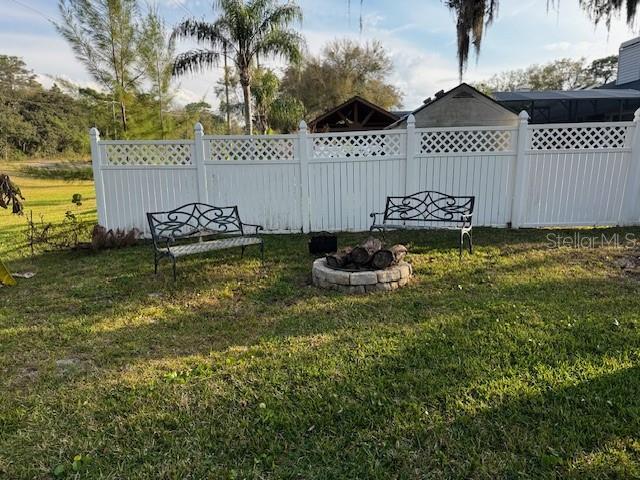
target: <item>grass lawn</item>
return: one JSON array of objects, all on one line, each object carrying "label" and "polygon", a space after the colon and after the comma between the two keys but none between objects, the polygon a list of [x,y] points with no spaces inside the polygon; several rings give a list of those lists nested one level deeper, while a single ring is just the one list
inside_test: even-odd
[{"label": "grass lawn", "polygon": [[[413,284],[397,292],[347,297],[308,286],[311,262],[303,235],[269,236],[266,242],[266,264],[261,266],[256,251],[242,259],[237,251],[189,257],[178,262],[178,283],[173,285],[168,262],[154,278],[151,250],[146,246],[97,253],[69,252],[22,258],[11,241],[22,223],[1,212],[1,255],[14,270],[34,269],[36,277],[0,291],[0,478],[230,478],[352,479],[481,478],[640,478],[640,284],[636,277],[622,273],[613,260],[627,252],[613,248],[581,249],[548,249],[545,231],[476,230],[477,252],[459,262],[454,233],[426,233],[399,236],[412,244],[410,259],[417,275]],[[91,198],[91,184],[17,178],[35,209],[62,216],[76,190]],[[90,199],[82,208],[88,218],[96,213]],[[365,235],[340,235],[342,245]],[[639,229],[624,229],[640,238]]]}]

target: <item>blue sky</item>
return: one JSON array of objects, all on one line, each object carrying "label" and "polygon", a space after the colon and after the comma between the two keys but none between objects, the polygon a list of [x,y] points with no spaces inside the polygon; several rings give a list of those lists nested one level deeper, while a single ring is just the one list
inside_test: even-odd
[{"label": "blue sky", "polygon": [[[361,34],[359,28],[360,0],[351,0],[351,15],[348,14],[347,0],[298,0],[305,14],[301,31],[306,36],[309,53],[318,53],[329,40],[347,37],[362,41],[377,39],[386,47],[394,62],[394,72],[389,79],[403,91],[403,107],[410,109],[418,107],[423,99],[442,89],[453,88],[458,82],[456,55],[455,20],[440,0],[365,0],[363,12],[364,28]],[[562,0],[556,8],[547,11],[547,0],[502,0],[497,20],[487,31],[479,59],[472,58],[463,80],[477,81],[503,70],[523,67],[563,57],[592,59],[616,53],[621,42],[638,35],[620,19],[614,20],[609,31],[603,25],[595,27],[578,7],[578,0]],[[0,0],[0,53],[21,56],[45,83],[50,83],[46,76],[61,76],[89,86],[93,83],[64,41],[57,34],[50,21],[58,18],[57,0]],[[176,102],[184,103],[205,98],[215,105],[212,87],[221,71],[214,70],[207,73],[181,78],[176,83]],[[156,0],[161,11],[170,26],[191,13],[198,17],[212,17],[210,0]],[[272,62],[273,68],[282,69],[280,64]]]}]

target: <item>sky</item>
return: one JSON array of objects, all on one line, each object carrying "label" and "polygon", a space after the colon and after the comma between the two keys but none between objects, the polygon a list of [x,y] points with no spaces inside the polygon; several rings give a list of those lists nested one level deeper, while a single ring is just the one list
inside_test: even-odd
[{"label": "sky", "polygon": [[[413,109],[419,107],[423,100],[441,89],[447,90],[459,84],[456,55],[455,19],[441,0],[365,0],[362,12],[363,28],[360,32],[360,0],[351,0],[350,9],[347,0],[298,0],[305,17],[299,29],[306,39],[308,54],[319,54],[326,43],[334,39],[349,38],[363,42],[377,40],[383,44],[393,61],[394,69],[388,80],[403,92],[402,108]],[[603,25],[595,26],[578,6],[578,0],[565,0],[553,2],[557,6],[547,8],[547,0],[501,0],[497,19],[486,31],[480,56],[471,58],[463,80],[469,82],[485,79],[499,72],[565,57],[593,59],[617,53],[620,43],[638,35],[639,28],[630,29],[622,19],[614,19],[609,30]],[[96,86],[64,40],[57,33],[52,23],[59,19],[56,0],[0,0],[0,54],[20,56],[48,87],[52,82],[51,78],[59,76],[83,85]],[[175,81],[176,103],[183,104],[204,99],[217,107],[213,87],[222,70],[218,68],[204,73],[182,77]],[[155,0],[169,26],[187,17],[214,19],[210,0]],[[281,73],[283,66],[281,61],[266,62]],[[188,48],[188,44],[178,44],[178,51]]]}]

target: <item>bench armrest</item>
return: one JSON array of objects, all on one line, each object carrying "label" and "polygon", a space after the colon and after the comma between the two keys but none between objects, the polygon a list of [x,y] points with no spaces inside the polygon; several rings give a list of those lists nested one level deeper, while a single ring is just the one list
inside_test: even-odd
[{"label": "bench armrest", "polygon": [[246,227],[254,228],[255,230],[254,234],[257,235],[260,231],[264,230],[264,227],[260,225],[247,223],[242,222],[242,226],[243,228]]},{"label": "bench armrest", "polygon": [[461,217],[464,221],[462,228],[470,228],[472,225],[472,219],[473,213],[468,213],[470,214],[461,214]]},{"label": "bench armrest", "polygon": [[373,224],[376,224],[377,222],[377,217],[380,216],[384,216],[385,212],[372,212],[370,215],[370,216],[373,220]]}]

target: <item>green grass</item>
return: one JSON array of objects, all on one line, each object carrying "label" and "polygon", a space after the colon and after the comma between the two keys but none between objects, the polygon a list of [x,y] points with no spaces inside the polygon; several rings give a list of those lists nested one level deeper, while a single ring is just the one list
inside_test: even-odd
[{"label": "green grass", "polygon": [[[178,284],[173,284],[168,263],[154,278],[151,251],[146,245],[123,250],[46,254],[31,260],[12,251],[3,223],[4,255],[13,270],[34,269],[36,276],[0,293],[0,478],[52,478],[56,469],[68,478],[289,478],[294,479],[537,478],[636,478],[640,476],[640,383],[639,279],[620,273],[613,260],[626,252],[610,248],[588,250],[548,249],[544,231],[476,230],[477,252],[458,261],[453,233],[426,233],[396,237],[410,241],[416,281],[398,292],[349,297],[308,286],[311,262],[303,235],[269,236],[266,241],[266,263],[262,267],[255,252],[241,259],[236,251],[189,257],[178,262]],[[90,184],[25,183],[25,191],[49,213],[62,216],[72,189],[89,198]],[[357,241],[363,235],[340,235],[341,245]],[[86,215],[96,207],[86,202]]]},{"label": "green grass", "polygon": [[[34,221],[39,221],[42,215],[44,222],[62,222],[66,211],[72,211],[80,221],[94,222],[96,218],[95,192],[92,181],[84,181],[43,178],[36,178],[25,175],[25,169],[46,169],[50,163],[40,161],[35,163],[21,162],[0,163],[0,172],[8,173],[12,179],[20,188],[25,199],[24,206],[25,215],[21,216],[10,215],[8,211],[0,209],[0,259],[5,261],[19,258],[27,254],[26,243],[27,218],[32,212]],[[76,193],[82,194],[82,204],[79,208],[71,202],[72,196]]]}]

